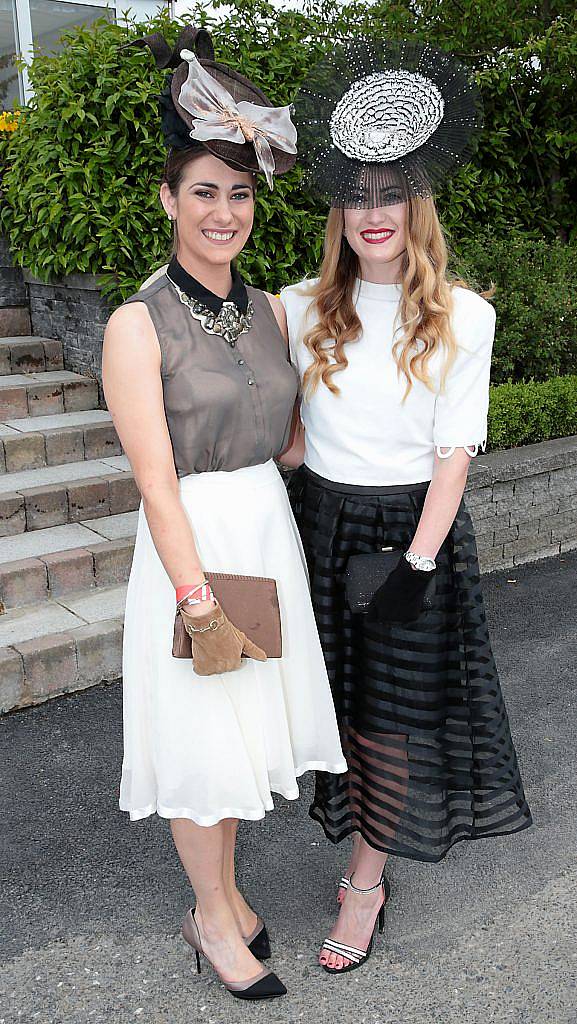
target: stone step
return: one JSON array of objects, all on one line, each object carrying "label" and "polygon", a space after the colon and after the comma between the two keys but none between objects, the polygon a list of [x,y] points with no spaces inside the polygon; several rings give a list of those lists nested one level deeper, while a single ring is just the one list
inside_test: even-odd
[{"label": "stone step", "polygon": [[85,545],[52,552],[43,551],[36,556],[0,563],[0,628],[5,614],[9,609],[21,608],[34,602],[46,602],[83,591],[91,591],[97,588],[116,586],[128,582],[134,547],[134,538],[130,537],[113,540],[106,540],[94,532]]},{"label": "stone step", "polygon": [[127,457],[122,455],[92,460],[78,461],[68,464],[41,467],[33,470],[27,470],[5,474],[0,477],[0,494],[6,492],[34,486],[40,486],[64,482],[70,482],[93,476],[110,474],[111,470],[120,473],[129,472],[130,466]]},{"label": "stone step", "polygon": [[51,339],[24,336],[0,338],[0,713],[120,677],[122,665],[122,620],[138,516],[139,494],[108,413],[98,407],[98,388],[96,380],[64,370],[61,344]]},{"label": "stone step", "polygon": [[122,450],[109,413],[104,410],[87,410],[56,415],[9,420],[0,425],[0,473],[10,473],[85,460],[91,460],[120,455]]},{"label": "stone step", "polygon": [[56,696],[120,678],[122,670],[122,643],[123,615],[126,587],[122,586],[71,595],[45,602],[39,611],[38,605],[11,611],[0,617],[0,713],[42,702]]},{"label": "stone step", "polygon": [[30,603],[7,611],[0,616],[0,648],[4,648],[85,625],[112,618],[123,618],[126,595],[126,582],[115,586],[70,592],[51,598],[44,602],[40,611],[37,603]]},{"label": "stone step", "polygon": [[22,534],[0,538],[0,568],[9,562],[38,557],[42,555],[65,551],[101,542],[105,540],[120,540],[134,538],[137,528],[138,510],[75,523],[72,523]]},{"label": "stone step", "polygon": [[82,375],[61,369],[52,369],[28,373],[12,373],[0,376],[0,422],[31,416],[36,417],[98,408],[99,399],[97,381]]},{"label": "stone step", "polygon": [[41,530],[70,523],[76,523],[135,510],[139,505],[140,497],[126,456],[114,457],[45,467],[0,475],[0,537],[10,537],[30,531]]},{"label": "stone step", "polygon": [[62,346],[60,341],[34,336],[0,337],[0,375],[36,373],[41,371],[58,370],[64,368]]}]

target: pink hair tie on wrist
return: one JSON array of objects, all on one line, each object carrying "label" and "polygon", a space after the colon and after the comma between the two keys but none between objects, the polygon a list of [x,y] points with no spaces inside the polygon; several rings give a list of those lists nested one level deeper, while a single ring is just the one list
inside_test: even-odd
[{"label": "pink hair tie on wrist", "polygon": [[190,605],[194,605],[209,601],[214,601],[214,596],[208,580],[204,580],[196,585],[184,585],[176,588],[176,598],[177,604],[185,603]]}]

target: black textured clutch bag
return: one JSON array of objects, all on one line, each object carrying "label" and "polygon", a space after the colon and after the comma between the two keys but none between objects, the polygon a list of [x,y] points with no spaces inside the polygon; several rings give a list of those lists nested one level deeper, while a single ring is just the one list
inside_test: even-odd
[{"label": "black textured clutch bag", "polygon": [[[391,573],[396,567],[403,555],[402,549],[384,548],[381,551],[351,556],[348,560],[344,576],[346,598],[350,609],[354,613],[365,613],[376,591],[384,584]],[[426,591],[422,608],[426,610],[432,607],[432,600],[435,590],[435,576],[434,572]]]}]

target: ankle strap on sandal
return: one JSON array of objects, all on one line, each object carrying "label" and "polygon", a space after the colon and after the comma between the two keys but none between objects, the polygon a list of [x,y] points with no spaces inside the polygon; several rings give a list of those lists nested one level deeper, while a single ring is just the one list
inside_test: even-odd
[{"label": "ankle strap on sandal", "polygon": [[353,882],[354,872],[350,878],[349,883],[349,887],[355,892],[359,894],[368,894],[375,891],[380,888],[384,886],[384,873],[376,884],[371,887],[367,888],[360,888],[354,885]]}]

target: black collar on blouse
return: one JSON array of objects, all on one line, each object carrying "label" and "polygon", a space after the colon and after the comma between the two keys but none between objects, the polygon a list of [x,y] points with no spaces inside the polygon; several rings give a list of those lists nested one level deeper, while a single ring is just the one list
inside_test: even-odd
[{"label": "black collar on blouse", "polygon": [[187,296],[200,302],[217,315],[220,312],[225,301],[233,303],[242,313],[246,313],[248,306],[248,295],[245,285],[236,269],[231,266],[232,284],[230,292],[225,299],[213,293],[184,269],[175,257],[173,257],[167,271],[169,277]]}]

